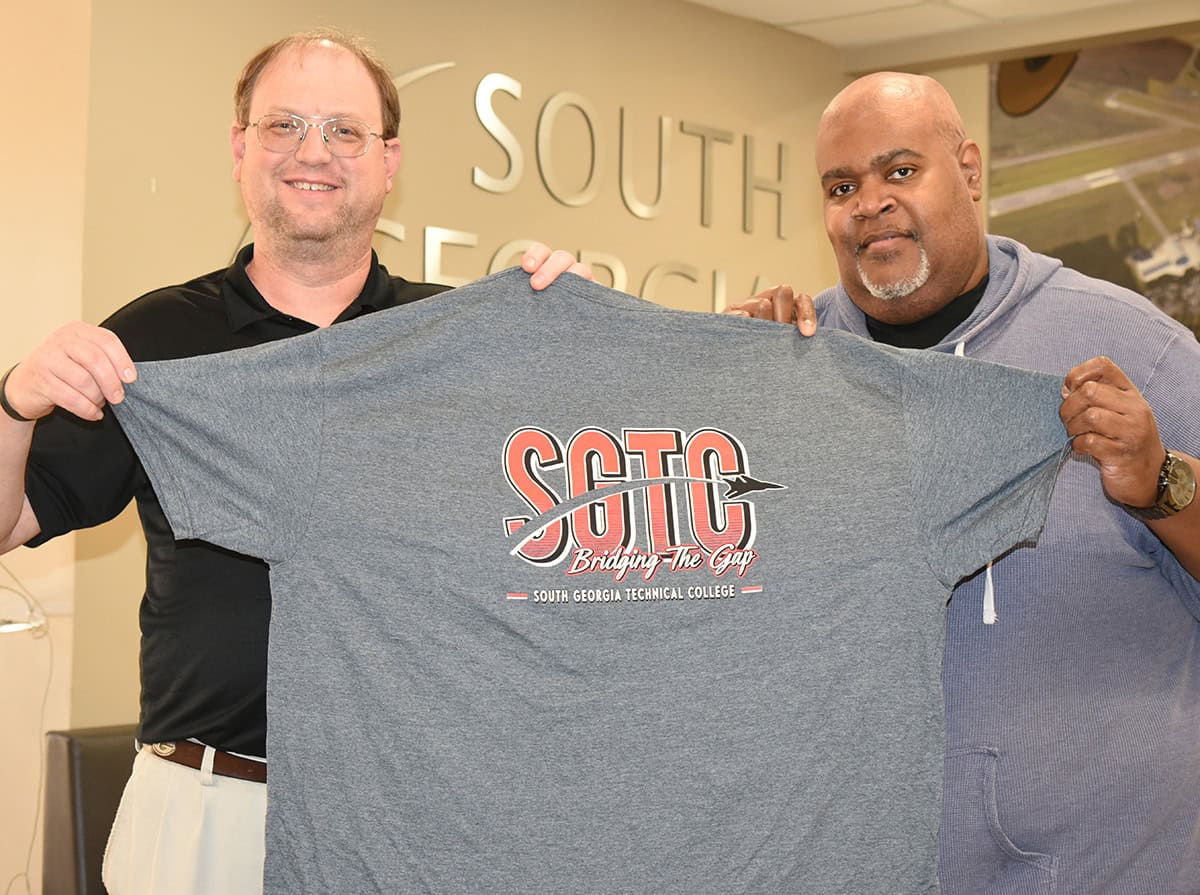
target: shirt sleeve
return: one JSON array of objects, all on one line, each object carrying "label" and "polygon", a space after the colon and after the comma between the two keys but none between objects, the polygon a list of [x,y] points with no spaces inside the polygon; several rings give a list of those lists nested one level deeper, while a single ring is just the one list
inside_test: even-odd
[{"label": "shirt sleeve", "polygon": [[[1143,395],[1154,411],[1161,440],[1168,449],[1173,449],[1200,458],[1200,343],[1181,332],[1164,351],[1143,391]],[[1140,545],[1159,565],[1165,576],[1196,618],[1200,619],[1200,582],[1183,568],[1175,557],[1145,524],[1128,517]]]},{"label": "shirt sleeve", "polygon": [[108,413],[98,422],[84,421],[62,410],[57,410],[36,424],[26,469],[25,492],[38,521],[39,533],[27,543],[34,547],[67,532],[99,525],[112,519],[121,512],[145,480],[134,452],[112,414]]},{"label": "shirt sleeve", "polygon": [[125,401],[113,407],[122,427],[140,457],[177,539],[196,538],[271,562],[285,561],[305,529],[319,474],[320,440],[324,406],[321,372],[321,332],[270,344],[195,358],[138,364],[138,379],[127,387]]},{"label": "shirt sleeve", "polygon": [[927,546],[930,565],[938,579],[950,586],[1018,544],[1035,540],[1043,528],[1057,471],[1070,450],[1058,412],[1061,401],[1060,377],[934,352],[903,351],[902,379],[908,447],[911,460],[915,523]]}]

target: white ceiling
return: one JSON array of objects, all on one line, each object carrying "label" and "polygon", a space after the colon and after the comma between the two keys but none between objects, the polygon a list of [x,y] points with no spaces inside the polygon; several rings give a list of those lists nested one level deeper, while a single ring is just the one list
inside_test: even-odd
[{"label": "white ceiling", "polygon": [[1190,0],[958,0],[695,0],[698,5],[772,25],[816,40],[842,51],[849,71],[1019,56],[1093,43],[1112,35],[1143,35],[1173,32],[1179,26],[1200,27],[1200,4]]}]

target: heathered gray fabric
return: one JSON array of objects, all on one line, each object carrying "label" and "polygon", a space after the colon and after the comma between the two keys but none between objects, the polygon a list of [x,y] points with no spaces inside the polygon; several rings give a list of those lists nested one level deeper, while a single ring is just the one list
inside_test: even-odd
[{"label": "heathered gray fabric", "polygon": [[[270,649],[267,892],[700,892],[909,893],[935,891],[943,732],[940,678],[944,607],[955,581],[1040,529],[1066,437],[1057,416],[1059,378],[927,353],[890,350],[832,330],[804,340],[790,328],[739,318],[674,312],[569,276],[539,296],[519,271],[506,271],[449,294],[277,344],[221,355],[145,365],[117,413],[150,472],[177,537],[200,537],[271,562],[274,599]],[[568,526],[574,533],[556,562],[538,564],[516,555],[510,531],[600,479],[661,481],[621,490],[550,523],[525,549],[551,555]],[[585,548],[644,558],[654,527],[659,551],[696,543],[700,566],[644,573],[576,572]],[[727,540],[741,545],[744,575],[711,567]]]}]

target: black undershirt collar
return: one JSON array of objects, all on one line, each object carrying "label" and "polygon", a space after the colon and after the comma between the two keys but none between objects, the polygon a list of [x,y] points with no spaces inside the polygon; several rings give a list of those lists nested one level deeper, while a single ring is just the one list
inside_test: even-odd
[{"label": "black undershirt collar", "polygon": [[896,347],[923,349],[939,344],[946,336],[970,316],[981,300],[990,278],[985,274],[981,281],[973,288],[964,293],[930,316],[910,324],[887,324],[864,314],[867,328],[873,340]]}]

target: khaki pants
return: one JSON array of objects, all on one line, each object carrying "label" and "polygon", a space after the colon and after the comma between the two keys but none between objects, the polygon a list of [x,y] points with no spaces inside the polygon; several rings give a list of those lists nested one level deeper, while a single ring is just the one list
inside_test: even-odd
[{"label": "khaki pants", "polygon": [[266,785],[192,769],[158,757],[145,745],[135,759],[132,774],[124,790],[104,856],[102,876],[109,895],[261,895],[263,884],[266,795]]}]

